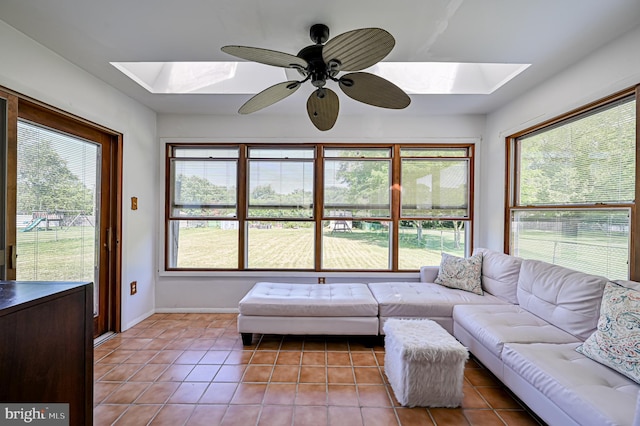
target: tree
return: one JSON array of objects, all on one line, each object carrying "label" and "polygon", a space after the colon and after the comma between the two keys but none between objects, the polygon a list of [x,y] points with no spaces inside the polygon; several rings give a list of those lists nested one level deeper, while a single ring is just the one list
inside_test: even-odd
[{"label": "tree", "polygon": [[519,142],[520,157],[519,172],[519,196],[521,205],[582,204],[617,202],[631,202],[635,197],[635,121],[628,118],[634,116],[635,102],[628,102],[528,137],[522,138]]},{"label": "tree", "polygon": [[[468,209],[468,166],[464,159],[457,161],[442,160],[438,158],[422,159],[415,158],[402,160],[402,207],[405,217],[455,217],[466,216]],[[389,202],[389,189],[391,182],[388,161],[352,161],[341,161],[335,171],[338,185],[324,189],[326,204],[360,206],[379,203]],[[461,220],[453,221],[425,221],[416,219],[401,221],[402,226],[414,227],[416,231],[416,244],[422,244],[424,229],[436,224],[441,228],[453,228],[455,249],[459,249],[465,222]]]},{"label": "tree", "polygon": [[388,161],[371,161],[350,160],[346,161],[328,161],[327,166],[335,169],[335,184],[325,187],[325,206],[333,210],[343,210],[355,212],[355,216],[371,215],[378,216],[391,213],[388,208],[380,210],[381,206],[389,205],[390,196],[390,166]]},{"label": "tree", "polygon": [[[188,214],[197,216],[202,214],[213,213],[209,210],[213,208],[221,209],[224,206],[235,205],[235,188],[228,188],[225,186],[216,185],[201,176],[180,174],[176,180],[176,204],[191,206],[183,209]],[[201,208],[193,206],[202,206]]]},{"label": "tree", "polygon": [[85,214],[92,214],[94,203],[94,189],[86,187],[79,177],[72,173],[69,169],[66,162],[57,151],[53,149],[50,142],[35,135],[27,128],[22,132],[18,148],[17,193],[18,191],[17,208],[18,214],[31,214],[35,211],[73,211]]},{"label": "tree", "polygon": [[460,243],[462,231],[464,228],[464,222],[462,221],[451,221],[453,222],[454,230],[454,246],[456,249],[460,249]]},{"label": "tree", "polygon": [[607,109],[603,109],[566,123],[519,139],[518,143],[519,159],[518,176],[519,204],[525,206],[562,206],[561,210],[537,211],[519,215],[522,221],[559,224],[561,235],[566,238],[577,238],[581,228],[588,228],[594,222],[608,223],[611,212],[605,210],[600,213],[594,209],[587,214],[571,209],[572,205],[582,205],[630,203],[635,199],[635,102],[626,102]]},{"label": "tree", "polygon": [[279,194],[274,190],[270,184],[266,185],[257,185],[251,193],[250,200],[252,203],[255,202],[258,204],[263,204],[267,205],[276,203],[278,202]]}]

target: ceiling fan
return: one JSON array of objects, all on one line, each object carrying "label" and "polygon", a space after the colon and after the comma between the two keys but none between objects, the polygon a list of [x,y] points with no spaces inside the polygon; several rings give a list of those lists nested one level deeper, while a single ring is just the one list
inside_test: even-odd
[{"label": "ceiling fan", "polygon": [[[374,106],[393,109],[404,109],[412,102],[405,92],[390,81],[367,72],[356,72],[367,68],[381,61],[394,48],[395,40],[391,34],[381,28],[362,28],[343,33],[329,40],[329,28],[323,24],[315,24],[310,29],[310,38],[315,44],[305,47],[295,55],[263,48],[232,45],[221,47],[222,51],[236,57],[269,65],[297,70],[302,75],[302,80],[291,80],[276,84],[260,92],[247,101],[239,110],[239,114],[249,114],[269,106],[291,95],[304,83],[308,81],[316,88],[309,97],[307,103],[307,112],[312,122],[320,131],[330,130],[336,122],[339,110],[339,102],[337,94],[325,86],[328,80],[336,82],[345,94],[355,100]],[[338,76],[343,70],[350,73]]]}]

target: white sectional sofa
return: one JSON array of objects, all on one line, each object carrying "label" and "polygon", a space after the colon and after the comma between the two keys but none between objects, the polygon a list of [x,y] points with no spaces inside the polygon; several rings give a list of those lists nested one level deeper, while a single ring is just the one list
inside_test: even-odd
[{"label": "white sectional sofa", "polygon": [[438,267],[422,267],[420,283],[384,283],[368,284],[374,296],[378,300],[381,326],[386,318],[428,318],[438,322],[468,348],[470,352],[488,368],[544,421],[551,425],[640,425],[640,414],[638,410],[639,384],[623,375],[579,353],[575,349],[595,331],[600,314],[600,305],[607,278],[587,274],[539,261],[525,260],[489,250],[478,249],[483,253],[482,278],[483,296],[433,283],[438,272]]},{"label": "white sectional sofa", "polygon": [[[426,266],[421,269],[420,282],[394,282],[372,283],[363,286],[339,284],[328,286],[316,298],[317,285],[259,283],[240,303],[239,330],[250,343],[251,333],[315,334],[383,334],[383,323],[390,318],[426,318],[436,321],[455,337],[543,420],[550,425],[623,425],[640,426],[640,384],[624,375],[576,351],[597,329],[604,289],[611,285],[606,278],[587,274],[539,261],[522,259],[486,249],[478,249],[473,254],[482,253],[482,295],[434,283],[439,272],[438,266]],[[640,333],[640,309],[630,313],[628,326]],[[618,282],[622,286],[640,290],[640,283]],[[640,291],[635,306],[640,306]]]}]

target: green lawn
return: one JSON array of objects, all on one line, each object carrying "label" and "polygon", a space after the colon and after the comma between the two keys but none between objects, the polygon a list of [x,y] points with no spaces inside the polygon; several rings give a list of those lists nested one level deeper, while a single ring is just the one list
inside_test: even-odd
[{"label": "green lawn", "polygon": [[63,230],[56,228],[47,231],[43,229],[26,232],[17,231],[17,280],[55,280],[94,281],[94,261],[95,257],[94,236],[94,227],[71,227]]},{"label": "green lawn", "polygon": [[[35,230],[17,233],[17,279],[24,280],[93,280],[94,251],[92,227],[74,227],[65,229]],[[595,274],[603,275],[611,279],[627,279],[628,240],[625,235],[604,236],[598,233],[582,233],[574,237],[564,237],[557,233],[528,230],[520,233],[518,255],[525,258],[536,259]],[[313,228],[255,229],[251,228],[248,252],[249,268],[313,269]],[[368,231],[354,229],[353,232],[324,232],[323,239],[324,254],[323,263],[325,269],[388,270],[388,234],[385,229]],[[207,228],[180,228],[180,247],[178,253],[178,267],[234,269],[238,267],[238,231]],[[459,249],[455,248],[452,229],[424,230],[419,242],[416,229],[400,229],[399,263],[401,270],[416,270],[423,265],[438,265],[442,251],[463,257],[463,240]]]},{"label": "green lawn", "polygon": [[[249,230],[248,260],[250,268],[291,269],[313,269],[314,232],[312,228],[291,229],[287,228],[253,229]],[[389,262],[388,234],[386,230],[368,231],[355,229],[351,232],[335,232],[325,231],[323,238],[323,265],[325,269],[387,270]],[[179,232],[179,245],[177,266],[181,268],[237,268],[238,231],[204,227],[202,228],[182,228]],[[453,231],[424,230],[421,243],[417,243],[416,230],[408,230],[401,235],[400,260],[401,269],[416,270],[423,265],[438,265],[441,257],[441,245],[446,252],[463,256],[463,247],[456,249],[453,242]]]}]

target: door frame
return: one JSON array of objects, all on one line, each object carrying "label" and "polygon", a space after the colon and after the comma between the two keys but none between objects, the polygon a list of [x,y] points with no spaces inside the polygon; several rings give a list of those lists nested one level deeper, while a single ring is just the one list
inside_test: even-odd
[{"label": "door frame", "polygon": [[[6,136],[4,150],[5,148],[5,161],[3,165],[5,184],[5,221],[3,224],[5,237],[4,246],[4,275],[2,279],[7,279],[15,278],[15,262],[16,256],[15,252],[16,236],[15,232],[9,232],[11,228],[15,229],[16,207],[16,201],[15,197],[16,191],[15,184],[16,180],[8,177],[17,175],[16,165],[16,161],[9,161],[9,154],[12,152],[17,152],[17,120],[18,98],[15,94],[0,87],[0,95],[6,102]],[[13,202],[10,201],[13,196]],[[10,273],[11,269],[14,273]]]},{"label": "door frame", "polygon": [[0,86],[0,97],[7,99],[7,150],[6,173],[7,185],[6,189],[5,224],[6,237],[5,242],[5,275],[2,279],[15,280],[16,276],[16,226],[17,128],[18,120],[22,118],[58,131],[89,140],[99,142],[102,147],[103,156],[110,156],[110,169],[102,166],[102,179],[108,179],[109,191],[109,198],[101,201],[101,221],[105,220],[111,231],[99,243],[102,258],[106,246],[106,271],[100,270],[100,277],[105,280],[106,297],[99,307],[100,311],[105,313],[105,321],[104,328],[108,331],[121,332],[121,287],[122,265],[121,245],[122,227],[122,134],[38,101],[11,91]]}]

